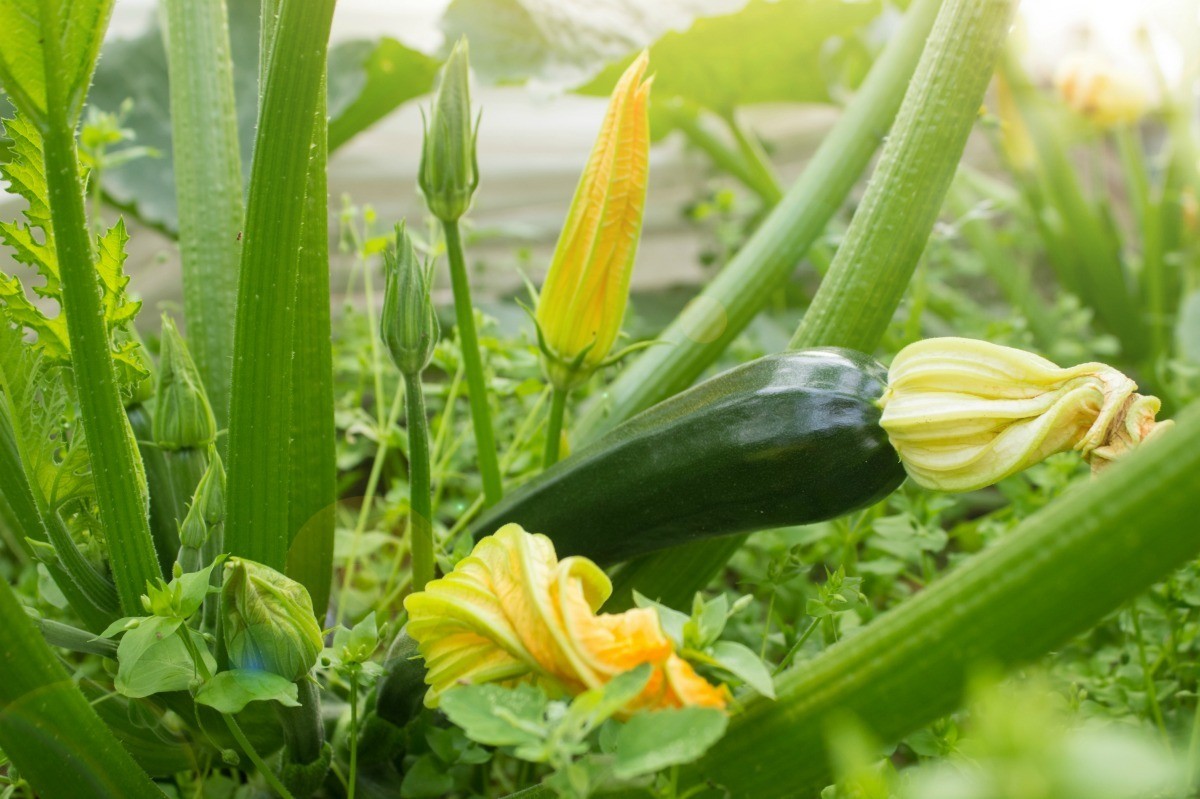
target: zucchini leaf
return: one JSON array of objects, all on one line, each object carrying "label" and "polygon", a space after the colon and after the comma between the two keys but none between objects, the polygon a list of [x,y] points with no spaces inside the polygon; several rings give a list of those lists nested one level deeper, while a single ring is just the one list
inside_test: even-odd
[{"label": "zucchini leaf", "polygon": [[[8,183],[8,190],[24,198],[28,204],[23,219],[0,222],[0,240],[11,249],[15,260],[35,271],[42,279],[41,285],[31,285],[32,292],[41,300],[51,300],[62,308],[62,285],[51,220],[41,134],[28,119],[19,115],[3,124],[12,143],[8,162],[0,166],[0,174]],[[130,327],[141,306],[140,301],[130,298],[126,292],[128,277],[122,272],[128,236],[123,221],[119,221],[96,240],[96,269],[100,279],[105,323],[110,335],[110,346],[120,385],[126,391],[148,374],[137,353],[138,345],[130,334]],[[8,321],[36,333],[38,350],[53,364],[70,365],[70,352],[65,314],[51,316],[28,296],[23,282],[16,277],[0,273],[0,311]]]}]

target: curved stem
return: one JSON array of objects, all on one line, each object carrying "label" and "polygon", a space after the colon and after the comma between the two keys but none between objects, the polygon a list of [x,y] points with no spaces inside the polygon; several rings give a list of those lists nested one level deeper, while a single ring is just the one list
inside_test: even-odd
[{"label": "curved stem", "polygon": [[421,591],[434,576],[434,548],[432,522],[430,462],[428,430],[423,391],[420,374],[405,375],[407,406],[407,423],[409,442],[410,504],[408,531],[412,555],[412,591]]},{"label": "curved stem", "polygon": [[569,392],[553,386],[551,397],[551,406],[546,434],[543,464],[543,469],[548,468],[556,463],[559,459],[561,437],[566,403]]},{"label": "curved stem", "polygon": [[458,332],[468,385],[469,398],[477,449],[478,464],[482,479],[486,505],[492,506],[502,498],[503,492],[494,435],[488,402],[488,393],[478,341],[463,248],[457,221],[445,221],[443,225],[451,276]]}]

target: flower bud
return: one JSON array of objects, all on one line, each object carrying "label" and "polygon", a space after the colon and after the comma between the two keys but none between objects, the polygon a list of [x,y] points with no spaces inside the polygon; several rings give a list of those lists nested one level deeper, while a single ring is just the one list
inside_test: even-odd
[{"label": "flower bud", "polygon": [[157,401],[153,424],[153,434],[159,446],[172,451],[187,448],[204,448],[213,443],[216,437],[216,422],[203,385],[202,379],[182,337],[169,317],[163,316],[160,363],[157,387]]},{"label": "flower bud", "polygon": [[566,391],[583,380],[604,362],[619,334],[628,298],[629,284],[642,224],[648,175],[649,155],[648,103],[651,80],[641,80],[649,63],[645,52],[632,63],[613,90],[607,114],[571,204],[537,304],[536,318],[540,329],[547,377],[559,388]]},{"label": "flower bud", "polygon": [[1096,362],[1065,368],[1027,352],[982,341],[961,338],[933,338],[907,346],[896,356],[889,371],[889,383],[881,402],[883,410],[881,422],[912,480],[925,487],[945,491],[967,491],[991,485],[1060,451],[1078,450],[1096,469],[1131,448],[1168,423],[1155,423],[1154,416],[1160,407],[1157,398],[1136,394],[1136,383],[1114,368]]},{"label": "flower bud", "polygon": [[412,243],[403,224],[396,227],[396,250],[385,250],[386,285],[383,308],[380,320],[380,336],[387,346],[393,360],[402,373],[410,376],[419,374],[429,364],[440,335],[440,327],[430,294],[429,278],[423,266],[418,263]]},{"label": "flower bud", "polygon": [[203,520],[210,528],[223,522],[225,517],[225,505],[226,473],[221,459],[215,448],[209,454],[208,465],[198,484],[193,497],[193,506],[197,508]]},{"label": "flower bud", "polygon": [[323,647],[321,629],[315,617],[310,596],[302,585],[265,565],[239,558],[230,558],[225,565],[224,585],[221,592],[222,630],[230,663],[233,668],[272,672],[293,681],[300,679],[312,669]]},{"label": "flower bud", "polygon": [[1149,101],[1147,89],[1132,76],[1115,68],[1113,64],[1092,53],[1075,53],[1063,59],[1055,73],[1055,85],[1067,106],[1099,126],[1106,127],[1135,121],[1146,112]]},{"label": "flower bud", "polygon": [[444,222],[455,221],[467,212],[478,183],[478,169],[476,153],[477,121],[472,120],[469,86],[469,62],[467,41],[464,36],[454,47],[444,67],[425,130],[418,180],[430,212]]}]

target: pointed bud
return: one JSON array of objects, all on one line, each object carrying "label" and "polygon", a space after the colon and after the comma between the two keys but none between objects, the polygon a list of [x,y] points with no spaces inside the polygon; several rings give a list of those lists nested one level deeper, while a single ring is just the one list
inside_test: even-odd
[{"label": "pointed bud", "polygon": [[1065,369],[1029,352],[981,341],[959,338],[932,338],[907,346],[894,359],[883,399],[881,424],[913,480],[924,487],[946,491],[967,491],[991,485],[1058,452],[1077,450],[1097,469],[1169,424],[1153,420],[1160,404],[1157,398],[1136,394],[1136,383],[1114,368],[1098,363],[1087,363]]},{"label": "pointed bud", "polygon": [[209,463],[197,486],[192,505],[198,509],[202,519],[210,528],[224,522],[225,514],[226,473],[220,455],[213,449],[209,454]]},{"label": "pointed bud", "polygon": [[198,370],[191,357],[184,340],[169,317],[163,316],[161,353],[157,387],[157,403],[154,416],[153,434],[160,447],[172,451],[187,448],[202,448],[211,445],[216,437],[216,422]]},{"label": "pointed bud", "polygon": [[467,41],[464,36],[454,47],[442,71],[441,79],[426,124],[418,181],[431,213],[443,222],[457,221],[467,211],[478,183],[478,168],[476,156],[477,125],[472,116],[469,86],[469,62]]},{"label": "pointed bud", "polygon": [[613,91],[605,119],[573,199],[538,301],[536,317],[540,330],[546,372],[551,382],[564,391],[574,387],[604,362],[619,334],[628,298],[630,279],[642,224],[649,165],[649,138],[648,107],[650,80],[642,81],[649,62],[644,52],[628,68]]},{"label": "pointed bud", "polygon": [[429,363],[440,335],[440,328],[431,297],[428,276],[424,267],[418,262],[411,240],[403,223],[396,228],[396,248],[385,250],[386,286],[383,309],[380,320],[380,337],[387,346],[393,360],[402,373],[412,376],[421,373]]},{"label": "pointed bud", "polygon": [[265,565],[239,558],[230,558],[225,565],[224,583],[221,594],[222,630],[230,663],[233,668],[272,672],[293,681],[300,679],[312,669],[323,647],[323,640],[308,592],[302,585]]}]

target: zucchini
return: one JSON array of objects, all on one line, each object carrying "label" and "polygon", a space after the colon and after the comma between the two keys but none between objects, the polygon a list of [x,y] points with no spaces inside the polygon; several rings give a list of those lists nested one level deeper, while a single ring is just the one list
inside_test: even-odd
[{"label": "zucchini", "polygon": [[879,421],[881,413],[877,403],[886,388],[886,369],[867,355],[847,349],[818,348],[764,357],[722,373],[639,414],[533,479],[489,510],[469,528],[477,540],[511,521],[552,538],[560,555],[584,555],[603,565],[698,540],[826,520],[875,503],[899,486],[906,474]]}]

